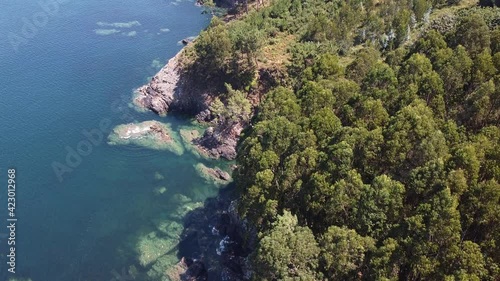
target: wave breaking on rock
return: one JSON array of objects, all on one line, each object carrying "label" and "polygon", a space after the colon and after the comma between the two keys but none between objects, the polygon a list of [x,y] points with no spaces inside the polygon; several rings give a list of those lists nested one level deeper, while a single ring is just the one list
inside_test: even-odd
[{"label": "wave breaking on rock", "polygon": [[139,123],[132,123],[119,125],[114,128],[108,137],[108,144],[113,145],[130,145],[130,144],[152,149],[163,150],[168,150],[175,154],[180,155],[184,154],[184,149],[175,132],[172,131],[169,125],[156,121],[147,121]]}]

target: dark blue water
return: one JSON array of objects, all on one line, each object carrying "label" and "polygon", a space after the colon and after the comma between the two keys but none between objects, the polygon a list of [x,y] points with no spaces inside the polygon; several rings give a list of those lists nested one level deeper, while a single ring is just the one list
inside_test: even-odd
[{"label": "dark blue water", "polygon": [[[109,146],[104,140],[92,146],[91,150],[58,178],[52,167],[54,163],[66,164],[67,149],[76,149],[81,141],[87,139],[81,131],[98,129],[100,122],[110,121],[112,126],[128,122],[155,119],[170,123],[175,130],[189,122],[173,117],[161,118],[149,113],[139,113],[127,107],[133,89],[145,83],[158,69],[158,62],[163,64],[181,48],[177,42],[185,37],[197,35],[210,21],[192,1],[173,2],[160,0],[89,0],[85,1],[65,0],[45,11],[36,0],[5,0],[0,2],[0,233],[6,235],[7,195],[7,168],[15,168],[17,172],[16,215],[18,219],[16,230],[16,275],[6,272],[6,240],[0,235],[0,280],[7,280],[12,277],[30,278],[34,281],[81,280],[120,280],[115,276],[131,268],[154,277],[151,267],[162,268],[153,258],[147,266],[141,265],[141,259],[155,235],[160,236],[158,221],[167,222],[176,220],[169,217],[180,204],[174,195],[183,194],[195,202],[214,194],[214,188],[197,176],[193,164],[202,161],[186,151],[181,157],[168,152],[131,147]],[[160,195],[154,190],[161,186],[166,187],[166,192]],[[163,179],[154,176],[160,173]]]}]

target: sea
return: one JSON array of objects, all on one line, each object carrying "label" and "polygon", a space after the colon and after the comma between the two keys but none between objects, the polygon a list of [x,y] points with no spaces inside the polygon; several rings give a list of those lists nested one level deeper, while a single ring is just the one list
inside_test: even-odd
[{"label": "sea", "polygon": [[[129,145],[108,145],[106,129],[122,124],[153,120],[168,123],[176,133],[183,128],[193,128],[193,121],[184,116],[160,117],[150,112],[138,112],[130,104],[134,90],[144,84],[172,57],[182,48],[181,39],[198,35],[208,24],[211,17],[191,0],[0,0],[0,280],[66,281],[165,280],[164,273],[181,257],[175,245],[182,230],[182,218],[187,209],[199,207],[206,198],[215,196],[219,188],[199,175],[196,170],[196,164],[225,167],[229,163],[201,158],[186,148],[181,156],[167,151]],[[9,169],[14,175],[15,192],[8,193]],[[8,199],[9,195],[15,199],[15,208],[8,209]],[[9,245],[9,241],[15,241],[14,253]],[[6,226],[15,223],[15,230]]]}]

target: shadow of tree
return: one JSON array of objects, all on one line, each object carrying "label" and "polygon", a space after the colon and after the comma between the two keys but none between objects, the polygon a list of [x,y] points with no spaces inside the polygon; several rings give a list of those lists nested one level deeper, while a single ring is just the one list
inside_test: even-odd
[{"label": "shadow of tree", "polygon": [[203,207],[195,209],[187,213],[183,221],[184,229],[181,235],[181,240],[178,247],[178,257],[184,265],[186,271],[181,274],[179,280],[245,280],[245,275],[246,261],[250,252],[249,248],[245,246],[244,240],[246,229],[245,224],[241,221],[236,212],[236,206],[237,192],[233,182],[226,187],[220,190],[217,196],[214,198],[205,199]]}]

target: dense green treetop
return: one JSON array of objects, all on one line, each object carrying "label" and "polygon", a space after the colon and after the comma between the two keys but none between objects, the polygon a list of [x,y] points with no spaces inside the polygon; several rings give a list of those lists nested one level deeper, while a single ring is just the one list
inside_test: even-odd
[{"label": "dense green treetop", "polygon": [[[259,232],[259,242],[252,256],[256,280],[500,280],[500,26],[500,9],[472,7],[470,1],[419,0],[411,1],[274,0],[229,24],[216,19],[195,43],[196,69],[209,83],[219,83],[220,94],[211,107],[213,115],[228,122],[249,122],[238,148],[236,183],[241,193],[239,211]],[[258,93],[260,104],[253,103],[254,117],[250,120],[252,106],[244,99]],[[481,1],[482,6],[495,6],[496,1]]]}]

